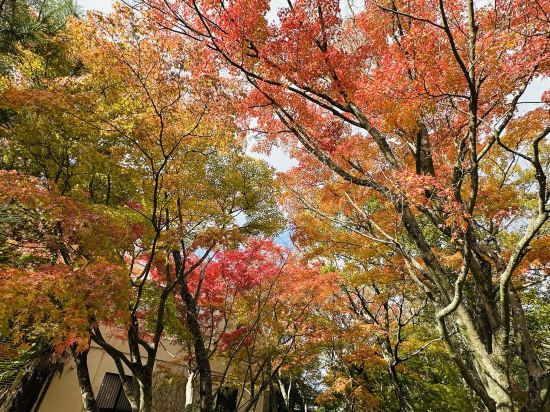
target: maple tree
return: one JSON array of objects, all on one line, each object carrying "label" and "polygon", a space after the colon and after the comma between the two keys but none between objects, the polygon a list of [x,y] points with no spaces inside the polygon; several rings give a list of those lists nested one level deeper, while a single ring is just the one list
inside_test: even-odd
[{"label": "maple tree", "polygon": [[[313,333],[308,323],[314,307],[319,307],[331,295],[330,276],[319,276],[319,267],[307,268],[289,251],[266,240],[252,239],[241,248],[221,250],[183,281],[176,302],[175,318],[168,329],[188,351],[184,357],[190,371],[187,376],[189,387],[195,376],[199,376],[199,396],[201,409],[212,408],[215,400],[226,387],[240,388],[235,410],[243,411],[254,410],[262,395],[272,387],[280,372],[296,362],[296,358],[303,353],[300,349]],[[190,408],[193,397],[191,393],[185,397]]]},{"label": "maple tree", "polygon": [[[0,327],[2,334],[24,343],[29,340],[49,341],[58,357],[67,350],[71,350],[77,364],[78,375],[85,403],[90,402],[91,387],[87,367],[80,367],[86,362],[90,323],[100,322],[123,326],[130,293],[123,258],[125,251],[129,249],[135,236],[131,226],[104,208],[97,208],[59,194],[55,188],[48,188],[47,181],[10,172],[1,171],[0,176],[1,244],[3,253],[0,289],[3,299],[0,308]],[[102,239],[97,243],[96,236]]]},{"label": "maple tree", "polygon": [[[58,353],[72,353],[86,410],[97,411],[86,359],[91,339],[115,361],[133,411],[151,411],[153,405],[155,360],[162,338],[176,341],[188,352],[177,360],[186,365],[186,410],[212,411],[227,386],[239,388],[237,410],[254,410],[262,396],[272,409],[307,411],[312,402],[321,410],[438,410],[444,408],[541,411],[549,405],[548,312],[548,93],[526,107],[525,96],[549,77],[548,18],[546,1],[475,2],[471,0],[369,0],[347,4],[336,0],[290,0],[280,6],[266,0],[141,0],[132,6],[116,5],[112,14],[91,13],[65,22],[72,9],[62,1],[51,3],[58,13],[35,14],[32,4],[16,0],[9,20],[2,15],[0,86],[0,169],[0,186],[0,331],[25,345],[38,336]],[[273,181],[273,170],[245,153],[251,136],[261,151],[282,145],[299,164]],[[267,241],[285,226],[276,195],[290,223],[294,251]],[[127,341],[129,355],[115,348],[111,338]],[[21,37],[21,29],[36,22],[37,31]],[[0,14],[9,4],[0,0]]]},{"label": "maple tree", "polygon": [[[547,147],[547,110],[542,106],[526,112],[519,109],[521,96],[534,80],[548,75],[548,20],[544,2],[511,1],[477,5],[470,1],[366,1],[344,13],[338,0],[291,0],[273,16],[269,1],[223,1],[151,0],[142,2],[156,15],[156,22],[167,30],[194,39],[204,45],[205,70],[222,71],[224,67],[247,83],[249,92],[242,105],[243,114],[256,123],[258,133],[292,147],[292,152],[302,163],[294,173],[319,174],[318,163],[326,166],[325,180],[316,178],[316,184],[334,183],[344,188],[337,216],[352,230],[361,232],[370,242],[386,245],[402,258],[409,277],[437,308],[433,315],[443,339],[463,377],[489,410],[512,410],[516,405],[530,411],[545,407],[550,376],[533,344],[520,294],[534,272],[547,270],[545,223],[548,219]],[[512,375],[511,363],[518,358],[528,378],[522,388]],[[389,213],[380,218],[369,210],[368,198],[379,201]]]},{"label": "maple tree", "polygon": [[[278,408],[272,404],[281,396],[284,405],[278,405],[292,411],[291,402],[292,376],[296,376],[303,367],[316,357],[315,343],[325,331],[322,324],[316,322],[317,314],[321,309],[332,301],[335,288],[334,272],[323,272],[319,265],[307,265],[297,259],[296,254],[289,254],[282,270],[264,287],[266,296],[262,299],[261,289],[252,295],[248,294],[239,304],[243,319],[249,319],[248,324],[255,325],[248,337],[249,341],[239,355],[241,373],[245,378],[242,383],[243,393],[248,392],[258,398],[265,390],[264,402],[271,403],[271,408]],[[255,401],[253,396],[242,410],[252,410]],[[249,307],[256,309],[251,314]],[[294,388],[298,387],[294,380]]]},{"label": "maple tree", "polygon": [[[72,41],[71,56],[85,68],[72,76],[55,78],[40,88],[29,87],[27,82],[15,81],[3,91],[8,106],[17,107],[20,113],[6,128],[4,138],[10,143],[3,156],[7,165],[41,177],[47,189],[59,190],[63,205],[56,210],[70,219],[69,197],[77,199],[84,211],[86,204],[102,206],[115,222],[117,216],[126,217],[133,236],[131,242],[112,245],[110,250],[121,260],[114,271],[100,265],[95,271],[88,255],[84,268],[69,268],[70,261],[31,272],[7,271],[7,278],[27,290],[35,282],[62,302],[85,304],[84,312],[74,311],[73,317],[58,319],[54,310],[37,319],[39,328],[46,317],[61,329],[68,328],[67,341],[75,351],[75,360],[84,377],[80,382],[86,410],[97,411],[84,357],[89,340],[93,340],[113,358],[122,378],[126,367],[133,375],[133,386],[124,379],[124,390],[134,410],[149,411],[152,405],[152,375],[160,340],[164,333],[167,305],[188,275],[204,261],[216,247],[237,245],[248,236],[262,233],[269,234],[279,230],[281,219],[273,195],[271,170],[262,162],[247,157],[232,124],[231,113],[212,109],[222,99],[207,77],[189,84],[192,49],[140,20],[130,9],[119,7],[115,16],[94,15],[71,23],[66,33]],[[102,279],[105,287],[128,292],[116,325],[87,306],[101,305],[108,292],[93,286]],[[114,347],[104,334],[110,323],[128,343],[130,356]],[[70,248],[82,241],[102,244],[111,234],[96,229],[85,238],[68,240]],[[125,288],[109,280],[109,273],[118,276],[122,270]],[[90,289],[82,287],[83,296],[73,294],[77,282],[89,282]],[[75,283],[60,282],[60,277],[69,273]],[[61,234],[53,232],[50,240],[59,243]],[[6,311],[6,318],[17,322],[16,314]],[[16,235],[24,237],[26,233],[15,227]],[[82,335],[75,336],[71,331],[77,326]],[[156,276],[164,276],[163,282],[152,282]],[[44,138],[35,140],[32,136],[40,135],[44,131]],[[13,307],[21,309],[29,300]],[[144,361],[142,351],[149,355]]]},{"label": "maple tree", "polygon": [[[370,237],[359,226],[351,225],[342,213],[349,213],[352,206],[341,201],[355,192],[347,185],[340,186],[334,182],[317,183],[328,176],[320,176],[317,170],[312,169],[310,173],[286,173],[283,179],[285,206],[294,225],[293,240],[306,259],[320,259],[339,273],[337,296],[341,304],[323,309],[323,315],[330,326],[326,332],[321,349],[330,360],[324,367],[332,372],[325,378],[330,387],[319,395],[319,401],[328,404],[344,402],[350,407],[376,408],[387,409],[399,404],[399,410],[412,410],[438,407],[429,404],[425,396],[418,399],[421,392],[437,391],[436,386],[431,387],[412,375],[410,364],[415,363],[415,357],[442,357],[442,345],[437,335],[430,331],[431,308],[427,297],[417,291],[416,284],[408,275],[405,263],[387,244],[373,244]],[[393,218],[376,198],[365,199],[372,217],[376,216],[379,222]],[[446,389],[460,390],[461,383],[447,376]],[[416,364],[413,373],[426,376],[429,381],[433,371],[423,369]],[[444,405],[448,398],[440,392],[436,399]],[[382,379],[380,386],[370,383]],[[446,368],[452,377],[452,368]]]},{"label": "maple tree", "polygon": [[[287,209],[294,211],[291,218],[295,226],[293,240],[306,258],[318,257],[339,274],[338,280],[339,288],[335,293],[339,304],[324,307],[321,311],[326,329],[318,345],[323,357],[304,367],[331,371],[322,378],[329,387],[319,394],[318,402],[334,407],[342,403],[351,409],[356,408],[388,410],[398,406],[400,410],[436,409],[450,400],[443,392],[438,393],[433,401],[427,399],[426,394],[439,389],[429,381],[443,379],[441,372],[419,367],[416,358],[445,356],[443,346],[429,323],[430,309],[428,298],[417,293],[415,283],[408,277],[402,259],[386,246],[365,243],[363,234],[340,224],[342,217],[332,213],[341,209],[335,205],[343,195],[335,185],[328,185],[316,190],[314,184],[300,175],[299,184],[286,177],[284,181],[288,187],[292,186],[293,196],[287,196]],[[453,368],[446,367],[445,390],[461,390],[462,383],[453,376]],[[471,401],[465,392],[459,397]],[[386,213],[378,204],[378,213]]]}]

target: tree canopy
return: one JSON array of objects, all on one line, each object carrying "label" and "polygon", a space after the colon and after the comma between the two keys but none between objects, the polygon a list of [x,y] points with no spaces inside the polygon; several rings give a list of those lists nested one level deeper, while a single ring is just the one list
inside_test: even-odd
[{"label": "tree canopy", "polygon": [[[51,347],[56,357],[69,352],[76,364],[85,410],[98,411],[86,362],[91,341],[98,345],[114,360],[133,411],[150,412],[155,399],[155,358],[164,339],[180,345],[185,353],[174,360],[187,371],[178,384],[186,389],[185,410],[215,411],[227,388],[238,388],[237,411],[254,411],[262,401],[272,411],[415,411],[434,410],[545,411],[550,405],[548,292],[550,191],[547,176],[550,167],[548,93],[550,51],[547,1],[397,0],[342,2],[335,0],[250,1],[143,0],[114,6],[112,14],[91,12],[78,17],[72,2],[0,0],[0,168],[0,333],[25,348],[38,340]],[[277,172],[249,148],[265,152],[281,147],[298,165],[285,172]],[[129,355],[112,346],[112,337],[128,341]],[[279,245],[280,234],[290,237],[292,245]],[[126,369],[132,374],[132,385],[124,378]],[[538,101],[525,100],[536,92]]]}]

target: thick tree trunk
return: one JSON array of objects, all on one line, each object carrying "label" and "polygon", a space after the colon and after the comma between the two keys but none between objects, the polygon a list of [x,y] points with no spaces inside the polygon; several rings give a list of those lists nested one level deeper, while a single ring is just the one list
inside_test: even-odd
[{"label": "thick tree trunk", "polygon": [[[507,368],[506,351],[497,343],[493,344],[493,353],[488,352],[482,338],[477,331],[470,315],[464,305],[460,304],[457,310],[457,322],[462,335],[465,339],[472,354],[479,378],[489,397],[493,400],[496,411],[500,412],[513,411],[513,406],[510,383]],[[498,342],[502,340],[495,336],[494,341]],[[501,330],[498,334],[504,333]]]},{"label": "thick tree trunk", "polygon": [[138,379],[140,394],[139,412],[151,412],[152,408],[152,399],[153,401],[152,392],[152,373],[147,373]]},{"label": "thick tree trunk", "polygon": [[207,351],[204,345],[204,341],[198,318],[198,311],[195,300],[188,288],[186,281],[181,282],[180,290],[180,294],[186,306],[187,314],[186,318],[189,330],[193,338],[195,357],[197,363],[197,367],[199,375],[199,386],[200,408],[200,412],[212,412],[214,405],[214,401],[213,397],[211,368]]},{"label": "thick tree trunk", "polygon": [[76,366],[77,376],[82,398],[85,411],[88,412],[99,412],[95,396],[93,392],[89,374],[87,360],[88,350],[77,352],[76,349],[71,349]]}]

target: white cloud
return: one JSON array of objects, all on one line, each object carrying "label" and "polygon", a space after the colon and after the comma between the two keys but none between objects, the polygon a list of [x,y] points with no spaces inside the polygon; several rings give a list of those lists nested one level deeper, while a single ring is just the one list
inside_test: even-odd
[{"label": "white cloud", "polygon": [[264,160],[270,165],[278,172],[285,172],[298,165],[297,160],[291,157],[284,151],[280,148],[274,147],[269,155],[267,155],[253,151],[250,146],[247,149],[247,154],[254,158]]}]

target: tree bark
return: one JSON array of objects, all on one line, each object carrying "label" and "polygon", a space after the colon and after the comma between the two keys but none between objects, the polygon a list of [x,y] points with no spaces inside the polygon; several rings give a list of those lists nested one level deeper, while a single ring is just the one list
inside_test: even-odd
[{"label": "tree bark", "polygon": [[152,399],[153,401],[152,392],[152,373],[145,373],[144,375],[138,378],[139,389],[140,391],[140,395],[139,412],[151,412],[152,408]]},{"label": "tree bark", "polygon": [[501,356],[502,348],[494,348],[493,354],[488,352],[482,338],[478,334],[471,317],[464,305],[460,304],[457,310],[457,322],[462,335],[468,343],[468,347],[472,352],[478,375],[490,398],[494,401],[497,412],[513,411],[513,406],[506,359],[502,362]]},{"label": "tree bark", "polygon": [[533,346],[527,325],[524,311],[516,291],[510,290],[510,301],[514,323],[515,334],[519,343],[519,355],[527,369],[528,377],[528,400],[522,411],[545,411],[550,410],[550,371],[546,370],[540,360]]},{"label": "tree bark", "polygon": [[198,311],[195,299],[190,292],[187,285],[186,280],[182,280],[180,287],[180,294],[186,306],[186,318],[189,330],[193,338],[195,356],[199,375],[199,386],[200,408],[200,412],[212,412],[214,404],[212,386],[212,376],[210,363],[198,319]]},{"label": "tree bark", "polygon": [[88,412],[99,412],[95,396],[93,392],[88,370],[87,357],[89,350],[82,351],[78,352],[75,347],[71,349],[76,366],[78,381],[85,411]]},{"label": "tree bark", "polygon": [[290,398],[290,394],[292,386],[292,381],[290,378],[289,382],[289,386],[287,391],[284,384],[282,380],[278,376],[277,380],[279,385],[279,389],[283,399],[285,408],[286,408],[286,411],[291,411]]},{"label": "tree bark", "polygon": [[407,392],[402,383],[397,371],[397,361],[391,349],[391,346],[387,339],[387,338],[380,341],[380,345],[390,378],[392,388],[399,404],[399,410],[402,412],[415,412],[408,398]]}]

